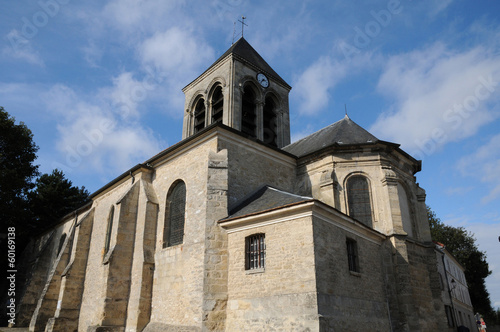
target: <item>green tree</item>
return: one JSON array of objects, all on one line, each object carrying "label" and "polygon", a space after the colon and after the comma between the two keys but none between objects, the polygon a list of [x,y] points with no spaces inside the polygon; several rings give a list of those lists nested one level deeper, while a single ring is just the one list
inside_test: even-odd
[{"label": "green tree", "polygon": [[67,214],[82,206],[89,201],[89,192],[82,186],[81,188],[73,186],[72,182],[66,178],[62,171],[56,169],[50,174],[42,174],[36,181],[36,189],[29,194],[31,209],[34,216],[33,226],[36,231],[41,231],[48,228],[58,221],[62,217]]},{"label": "green tree", "polygon": [[462,264],[465,269],[465,276],[467,280],[470,296],[475,312],[479,312],[489,318],[494,317],[494,313],[489,295],[485,283],[485,278],[491,274],[486,258],[486,254],[478,249],[475,242],[474,234],[461,227],[454,227],[443,224],[433,211],[427,206],[427,212],[431,233],[432,239],[445,245],[446,249]]},{"label": "green tree", "polygon": [[6,112],[3,107],[0,107],[0,220],[2,232],[5,232],[7,226],[16,226],[17,236],[21,237],[26,224],[30,222],[32,216],[29,209],[29,203],[27,198],[29,191],[34,188],[33,180],[38,174],[38,165],[34,164],[38,148],[33,140],[33,135],[30,129],[22,122],[16,124],[15,119]]}]

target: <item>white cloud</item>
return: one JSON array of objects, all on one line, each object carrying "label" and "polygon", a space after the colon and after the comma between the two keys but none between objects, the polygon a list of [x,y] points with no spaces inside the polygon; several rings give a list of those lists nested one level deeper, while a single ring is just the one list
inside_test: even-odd
[{"label": "white cloud", "polygon": [[23,37],[19,31],[13,28],[6,36],[6,38],[9,42],[8,46],[3,46],[2,53],[7,56],[21,61],[25,61],[31,64],[40,66],[44,66],[44,63],[39,54],[33,47],[31,42],[27,39]]},{"label": "white cloud", "polygon": [[198,68],[199,65],[203,64],[208,60],[214,58],[214,51],[208,44],[201,39],[197,37],[191,32],[175,27],[162,32],[157,32],[151,37],[144,41],[139,51],[143,62],[147,63],[151,63],[156,67],[158,67],[165,71],[175,71],[184,75],[186,71],[189,73]]},{"label": "white cloud", "polygon": [[178,110],[183,108],[184,101],[184,97],[180,90],[190,81],[194,79],[215,60],[214,50],[202,39],[192,32],[175,27],[162,32],[158,32],[143,42],[138,51],[141,63],[146,68],[155,68],[155,71],[151,74],[152,78],[162,83],[158,87],[162,91],[164,99],[168,101],[171,110]]},{"label": "white cloud", "polygon": [[76,170],[81,173],[89,172],[107,175],[115,175],[126,170],[133,165],[141,162],[160,151],[163,144],[149,129],[144,127],[136,121],[122,121],[111,104],[98,98],[89,103],[89,99],[81,97],[71,89],[63,85],[55,85],[42,97],[46,104],[48,109],[52,110],[58,118],[57,124],[58,140],[55,147],[62,155],[54,159],[53,166],[59,168],[68,173]]},{"label": "white cloud", "polygon": [[148,90],[145,89],[143,83],[133,78],[133,74],[129,72],[125,72],[113,78],[113,86],[108,88],[101,89],[100,95],[109,98],[116,112],[118,110],[119,114],[123,119],[127,119],[130,117],[138,117],[139,115],[137,108],[139,103],[147,98]]},{"label": "white cloud", "polygon": [[167,1],[155,0],[147,1],[125,0],[113,0],[108,2],[102,11],[104,17],[108,19],[108,23],[117,28],[123,31],[144,30],[150,30],[156,27],[160,27],[164,24],[176,18],[173,14],[179,12],[174,10],[176,6],[180,5],[185,1],[181,0],[171,0]]},{"label": "white cloud", "polygon": [[331,98],[331,91],[346,74],[346,66],[340,64],[327,56],[323,56],[306,69],[295,81],[294,87],[295,95],[299,102],[299,111],[301,114],[312,115],[316,114],[328,105]]},{"label": "white cloud", "polygon": [[454,0],[441,0],[439,1],[433,1],[430,3],[428,9],[429,7],[430,15],[433,16],[434,16],[446,9],[453,1]]},{"label": "white cloud", "polygon": [[421,158],[434,152],[450,141],[458,141],[475,134],[480,127],[499,116],[499,110],[492,105],[494,100],[499,99],[500,61],[498,54],[482,47],[476,47],[468,51],[460,52],[449,50],[442,43],[437,43],[428,48],[390,57],[379,81],[377,89],[382,94],[395,101],[377,120],[370,130],[378,137],[400,143],[412,153]]},{"label": "white cloud", "polygon": [[469,155],[462,157],[457,164],[457,167],[463,175],[468,176],[477,177],[479,181],[485,184],[489,190],[481,201],[485,204],[494,200],[500,198],[500,177],[497,175],[500,174],[500,133],[491,138],[488,143],[475,150],[475,152]]}]

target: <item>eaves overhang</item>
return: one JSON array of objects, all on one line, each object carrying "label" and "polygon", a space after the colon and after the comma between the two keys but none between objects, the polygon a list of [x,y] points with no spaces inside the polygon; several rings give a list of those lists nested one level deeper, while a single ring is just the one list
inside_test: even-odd
[{"label": "eaves overhang", "polygon": [[306,217],[315,217],[359,236],[374,243],[381,244],[387,237],[383,234],[371,228],[328,205],[315,199],[311,199],[271,209],[232,218],[220,219],[217,223],[229,233],[232,233],[245,230]]}]

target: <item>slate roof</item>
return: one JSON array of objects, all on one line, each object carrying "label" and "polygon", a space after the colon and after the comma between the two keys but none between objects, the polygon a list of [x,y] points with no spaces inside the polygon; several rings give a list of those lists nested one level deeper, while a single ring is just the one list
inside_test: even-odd
[{"label": "slate roof", "polygon": [[238,41],[237,41],[221,56],[204,72],[201,76],[206,72],[216,65],[221,61],[231,54],[242,62],[250,64],[257,67],[261,71],[287,87],[291,89],[290,85],[288,85],[256,51],[242,36]]},{"label": "slate roof", "polygon": [[329,146],[336,145],[340,146],[345,145],[374,144],[380,141],[376,137],[364,129],[353,121],[346,115],[343,119],[332,124],[316,132],[297,141],[282,148],[285,151],[299,157],[315,152]]},{"label": "slate roof", "polygon": [[313,201],[313,197],[302,196],[279,190],[269,186],[264,186],[240,202],[235,208],[231,209],[228,217],[221,221],[234,218],[258,213],[303,202]]}]

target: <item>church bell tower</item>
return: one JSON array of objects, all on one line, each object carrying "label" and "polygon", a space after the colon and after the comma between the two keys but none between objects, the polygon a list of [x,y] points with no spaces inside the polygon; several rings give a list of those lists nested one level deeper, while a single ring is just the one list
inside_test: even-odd
[{"label": "church bell tower", "polygon": [[218,122],[242,132],[247,137],[259,140],[271,146],[281,148],[290,144],[289,95],[291,88],[265,61],[243,37],[235,43],[202,74],[183,89],[185,96],[185,109],[183,125],[183,140],[199,132],[208,126]]}]

